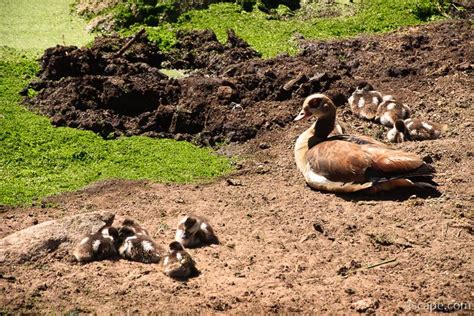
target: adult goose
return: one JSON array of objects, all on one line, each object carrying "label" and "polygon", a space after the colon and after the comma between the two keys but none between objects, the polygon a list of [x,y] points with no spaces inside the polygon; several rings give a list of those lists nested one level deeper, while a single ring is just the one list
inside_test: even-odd
[{"label": "adult goose", "polygon": [[334,128],[336,116],[336,109],[331,99],[322,94],[315,94],[306,98],[301,111],[294,121],[315,115],[318,120],[299,136],[296,142],[294,151],[297,168],[303,175],[308,185],[317,190],[332,192],[353,192],[363,190],[375,192],[393,189],[399,187],[419,187],[435,189],[437,185],[433,180],[435,172],[433,167],[424,163],[420,157],[414,154],[388,148],[387,146],[371,138],[362,136],[340,135],[328,136]]}]

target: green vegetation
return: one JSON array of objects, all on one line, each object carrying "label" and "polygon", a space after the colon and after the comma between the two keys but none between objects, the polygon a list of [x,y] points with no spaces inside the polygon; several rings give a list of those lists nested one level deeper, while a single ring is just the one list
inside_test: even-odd
[{"label": "green vegetation", "polygon": [[133,137],[107,141],[91,132],[67,128],[54,128],[47,118],[33,113],[24,108],[20,103],[22,99],[18,93],[35,75],[38,70],[37,60],[42,49],[59,44],[84,44],[92,38],[84,32],[84,21],[69,15],[71,0],[11,1],[2,1],[2,9],[0,13],[0,46],[0,60],[0,205],[20,205],[45,196],[76,189],[96,180],[110,178],[135,179],[149,179],[162,182],[188,182],[201,181],[221,175],[231,170],[230,162],[226,158],[215,155],[211,150],[197,147],[189,143],[170,140],[158,140],[145,137]]},{"label": "green vegetation", "polygon": [[66,128],[54,128],[46,118],[33,113],[18,105],[21,99],[18,93],[34,75],[37,70],[37,65],[32,55],[9,48],[1,48],[0,53],[0,203],[13,205],[30,202],[35,198],[76,189],[96,180],[110,178],[137,179],[151,179],[157,181],[187,182],[208,179],[230,171],[231,167],[227,159],[215,155],[209,149],[197,147],[189,143],[170,140],[158,140],[145,137],[132,137],[109,141],[104,140],[92,132]]},{"label": "green vegetation", "polygon": [[[297,50],[296,44],[293,39],[294,34],[298,33],[307,38],[328,39],[354,36],[363,33],[369,33],[386,32],[403,26],[419,24],[424,22],[441,18],[442,14],[438,1],[428,0],[396,0],[392,1],[378,0],[368,0],[360,4],[356,14],[349,16],[343,16],[332,18],[315,18],[305,19],[301,13],[289,18],[287,13],[283,19],[281,12],[285,12],[281,6],[271,14],[255,9],[249,13],[245,11],[236,3],[225,3],[211,4],[208,9],[187,11],[180,16],[176,23],[162,23],[158,26],[147,26],[151,39],[155,40],[165,51],[173,45],[175,31],[179,29],[212,29],[217,35],[220,41],[226,41],[226,30],[231,28],[265,57],[272,57],[284,52],[295,54]],[[140,22],[124,32],[128,34],[143,26]]]},{"label": "green vegetation", "polygon": [[0,45],[4,45],[21,49],[42,49],[59,44],[66,45],[82,45],[93,39],[92,36],[86,32],[84,21],[79,17],[69,15],[70,9],[69,5],[74,1],[70,0],[43,0],[39,1],[21,0],[2,0],[0,14]]}]

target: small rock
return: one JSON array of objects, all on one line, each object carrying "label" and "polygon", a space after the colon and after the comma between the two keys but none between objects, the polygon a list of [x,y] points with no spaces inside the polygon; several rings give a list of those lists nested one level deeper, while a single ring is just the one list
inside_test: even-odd
[{"label": "small rock", "polygon": [[456,66],[456,70],[463,71],[469,70],[472,69],[473,65],[468,61],[461,63],[457,65]]},{"label": "small rock", "polygon": [[229,86],[220,86],[217,91],[217,96],[222,99],[231,99],[234,97],[235,93],[233,89]]},{"label": "small rock", "polygon": [[422,157],[422,158],[425,163],[432,163],[433,161],[433,157],[432,159],[431,155],[428,154]]},{"label": "small rock", "polygon": [[114,218],[114,214],[107,212],[91,212],[65,217],[61,219],[43,222],[8,235],[0,240],[0,263],[5,264],[30,262],[35,261],[60,248],[66,250],[70,248],[70,245],[75,243],[83,237],[83,235],[95,232],[105,225],[112,225]]},{"label": "small rock", "polygon": [[287,82],[283,87],[283,88],[285,91],[289,91],[293,90],[294,86],[299,84],[308,80],[307,77],[303,74],[299,74],[297,77]]},{"label": "small rock", "polygon": [[0,274],[0,279],[3,279],[8,281],[9,282],[14,282],[16,281],[16,277],[14,276]]},{"label": "small rock", "polygon": [[259,148],[262,149],[266,149],[270,148],[270,145],[267,143],[263,142],[259,144]]},{"label": "small rock", "polygon": [[378,202],[376,201],[359,201],[358,200],[357,205],[365,205],[374,206],[378,204]]},{"label": "small rock", "polygon": [[355,290],[351,288],[347,288],[346,290],[345,288],[345,293],[349,294],[347,295],[351,295],[355,294]]},{"label": "small rock", "polygon": [[329,77],[327,73],[325,72],[321,72],[323,73],[317,73],[309,79],[310,82],[317,81],[317,82],[322,81],[326,81]]},{"label": "small rock", "polygon": [[316,231],[320,233],[324,233],[324,231],[323,227],[321,223],[313,223],[313,227]]},{"label": "small rock", "polygon": [[361,313],[366,312],[370,309],[374,310],[378,308],[379,304],[379,301],[375,299],[371,298],[365,298],[367,299],[362,299],[351,304],[351,307],[356,310],[356,311]]},{"label": "small rock", "polygon": [[317,236],[313,233],[302,237],[299,241],[301,243],[302,243],[310,239],[311,238],[313,238]]},{"label": "small rock", "polygon": [[261,164],[257,166],[257,171],[255,171],[259,174],[265,174],[269,172],[270,171],[269,168]]}]

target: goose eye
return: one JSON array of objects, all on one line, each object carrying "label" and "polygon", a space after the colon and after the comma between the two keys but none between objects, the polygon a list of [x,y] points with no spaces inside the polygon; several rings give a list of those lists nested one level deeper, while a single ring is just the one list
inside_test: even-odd
[{"label": "goose eye", "polygon": [[311,103],[308,109],[309,112],[313,114],[319,109],[322,103],[322,101],[321,103],[319,99],[318,102],[315,102]]}]

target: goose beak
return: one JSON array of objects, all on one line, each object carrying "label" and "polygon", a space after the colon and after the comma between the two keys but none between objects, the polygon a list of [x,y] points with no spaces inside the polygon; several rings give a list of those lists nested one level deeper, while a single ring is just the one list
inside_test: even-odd
[{"label": "goose beak", "polygon": [[308,115],[303,111],[299,113],[298,116],[297,115],[294,119],[294,121],[298,121],[309,116],[310,115]]}]

